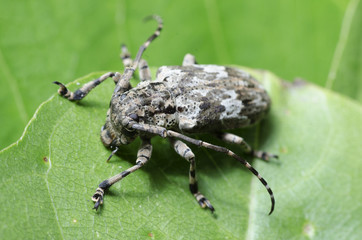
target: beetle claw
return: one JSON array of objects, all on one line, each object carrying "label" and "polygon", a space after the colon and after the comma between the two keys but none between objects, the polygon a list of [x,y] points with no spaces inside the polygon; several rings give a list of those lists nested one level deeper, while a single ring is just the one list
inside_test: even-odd
[{"label": "beetle claw", "polygon": [[100,188],[97,188],[96,192],[92,197],[92,201],[95,202],[93,209],[97,209],[95,210],[97,211],[100,205],[103,204],[103,200],[104,190]]},{"label": "beetle claw", "polygon": [[61,87],[59,88],[58,92],[61,96],[65,96],[68,92],[68,90],[65,86],[65,85],[57,81],[54,81],[53,83]]},{"label": "beetle claw", "polygon": [[212,214],[215,210],[211,203],[210,202],[205,196],[198,192],[199,193],[194,194],[195,197],[201,207],[204,208],[206,207],[211,210]]}]

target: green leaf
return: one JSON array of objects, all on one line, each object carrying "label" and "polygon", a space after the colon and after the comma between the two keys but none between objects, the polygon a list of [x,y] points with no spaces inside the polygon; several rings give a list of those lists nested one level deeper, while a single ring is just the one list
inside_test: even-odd
[{"label": "green leaf", "polygon": [[334,55],[333,62],[326,84],[326,88],[332,89],[345,95],[362,102],[362,31],[361,33],[362,25],[362,4],[360,0],[350,0],[343,22],[340,38]]},{"label": "green leaf", "polygon": [[126,43],[133,54],[155,28],[155,22],[144,23],[141,19],[151,14],[158,14],[164,18],[164,29],[160,38],[155,41],[145,53],[145,57],[151,66],[176,65],[181,63],[184,55],[189,52],[193,53],[200,63],[235,64],[270,70],[285,79],[291,80],[300,77],[324,86],[330,67],[334,51],[338,41],[341,24],[347,5],[346,0],[323,0],[287,1],[283,0],[267,1],[263,0],[225,1],[206,0],[202,1],[187,0],[179,1],[158,0],[154,1],[134,0],[110,0],[106,1],[90,0],[70,0],[36,1],[20,0],[14,1],[0,0],[0,97],[0,124],[5,127],[0,132],[0,150],[18,139],[27,123],[39,104],[49,98],[54,91],[54,86],[48,83],[52,81],[69,82],[91,72],[122,68],[118,57],[120,43]]},{"label": "green leaf", "polygon": [[[0,234],[5,239],[43,239],[47,238],[82,239],[98,238],[105,239],[145,239],[149,238],[164,239],[309,239],[358,239],[362,234],[360,223],[362,194],[360,188],[362,163],[360,159],[362,152],[360,139],[362,115],[361,106],[339,95],[304,82],[285,83],[269,72],[250,70],[267,88],[272,98],[273,106],[268,118],[258,127],[235,132],[257,148],[279,154],[280,160],[267,163],[256,159],[252,163],[267,180],[276,195],[276,209],[272,215],[268,216],[270,201],[267,193],[256,177],[231,158],[215,152],[193,147],[197,163],[200,190],[210,199],[216,210],[214,215],[200,208],[188,189],[188,163],[176,155],[165,139],[153,138],[154,150],[151,161],[141,169],[113,186],[105,197],[105,203],[99,212],[92,210],[93,204],[91,198],[98,184],[103,180],[133,165],[139,141],[123,147],[118,155],[113,157],[109,164],[105,161],[111,152],[102,145],[99,138],[100,128],[104,122],[110,98],[114,85],[111,81],[103,83],[77,104],[55,95],[39,107],[19,141],[0,152],[1,195]],[[72,90],[78,88],[78,83],[84,83],[102,74],[95,72],[69,85]],[[236,153],[241,153],[239,146],[231,146]],[[205,138],[215,143],[224,144],[212,138]]]}]

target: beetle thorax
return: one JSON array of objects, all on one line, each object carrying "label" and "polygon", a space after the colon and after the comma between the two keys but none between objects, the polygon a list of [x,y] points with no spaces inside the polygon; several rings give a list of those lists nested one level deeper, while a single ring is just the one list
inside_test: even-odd
[{"label": "beetle thorax", "polygon": [[172,128],[176,123],[176,109],[174,100],[170,93],[166,88],[162,82],[152,82],[146,81],[141,83],[135,88],[130,90],[123,94],[117,99],[111,99],[114,104],[112,108],[112,114],[122,117],[127,116],[140,123],[155,125],[167,128]]},{"label": "beetle thorax", "polygon": [[177,125],[177,117],[176,108],[172,97],[169,91],[168,92],[163,83],[146,81],[141,83],[136,87],[120,95],[115,94],[111,101],[110,108],[107,114],[106,124],[103,126],[101,137],[104,144],[108,146],[110,145],[106,143],[112,141],[103,136],[109,135],[113,142],[117,144],[110,144],[112,145],[118,145],[127,144],[133,141],[138,135],[135,131],[128,129],[124,126],[125,118],[129,118],[137,122],[152,125],[156,125],[170,129]]}]

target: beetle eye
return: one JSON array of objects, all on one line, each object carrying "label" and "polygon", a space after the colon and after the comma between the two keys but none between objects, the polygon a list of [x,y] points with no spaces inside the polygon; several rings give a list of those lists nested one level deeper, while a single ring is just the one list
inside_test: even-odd
[{"label": "beetle eye", "polygon": [[137,114],[133,113],[129,115],[130,118],[137,122],[138,122],[139,118]]}]

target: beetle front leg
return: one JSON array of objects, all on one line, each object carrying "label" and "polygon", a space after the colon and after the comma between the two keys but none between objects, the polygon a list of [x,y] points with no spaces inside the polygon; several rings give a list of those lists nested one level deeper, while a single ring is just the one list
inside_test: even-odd
[{"label": "beetle front leg", "polygon": [[133,65],[133,59],[132,61],[131,56],[125,44],[122,44],[121,47],[121,53],[120,57],[122,60],[123,64],[125,68],[130,67]]},{"label": "beetle front leg", "polygon": [[147,163],[147,162],[150,158],[152,153],[152,146],[150,142],[150,139],[142,139],[142,143],[138,151],[137,157],[136,164],[130,168],[108,179],[101,182],[96,190],[96,193],[92,196],[92,200],[95,202],[94,209],[98,209],[101,204],[103,204],[103,201],[105,190],[109,189],[112,185],[121,180],[128,175],[133,172],[137,170]]},{"label": "beetle front leg", "polygon": [[61,83],[56,81],[54,82],[53,83],[59,86],[60,86],[58,93],[65,98],[71,101],[75,101],[83,99],[90,91],[104,81],[109,78],[113,79],[115,83],[117,83],[121,77],[121,74],[117,72],[113,73],[114,72],[108,72],[100,77],[85,84],[80,88],[74,92],[69,91],[65,86],[65,85]]},{"label": "beetle front leg", "polygon": [[241,145],[244,152],[255,157],[263,160],[268,161],[272,158],[278,158],[278,156],[274,154],[271,154],[263,151],[255,150],[242,138],[241,137],[234,134],[228,133],[220,133],[216,135],[218,136],[217,137],[226,142],[229,143]]},{"label": "beetle front leg", "polygon": [[151,74],[147,61],[143,59],[140,60],[139,69],[139,73],[140,81],[144,81],[151,80]]},{"label": "beetle front leg", "polygon": [[190,163],[189,178],[189,185],[191,193],[192,193],[202,208],[208,207],[211,211],[212,212],[214,212],[214,208],[211,204],[209,200],[205,198],[205,196],[198,191],[198,185],[196,175],[196,171],[195,156],[191,149],[184,143],[180,140],[170,139],[172,145],[173,145],[174,149],[180,156],[184,158]]},{"label": "beetle front leg", "polygon": [[[139,71],[140,81],[152,80],[151,79],[151,73],[146,60],[142,59],[141,58],[139,65]],[[130,67],[133,65],[133,61],[131,58],[131,56],[126,46],[123,44],[121,47],[121,57],[123,64],[125,68]]]}]

